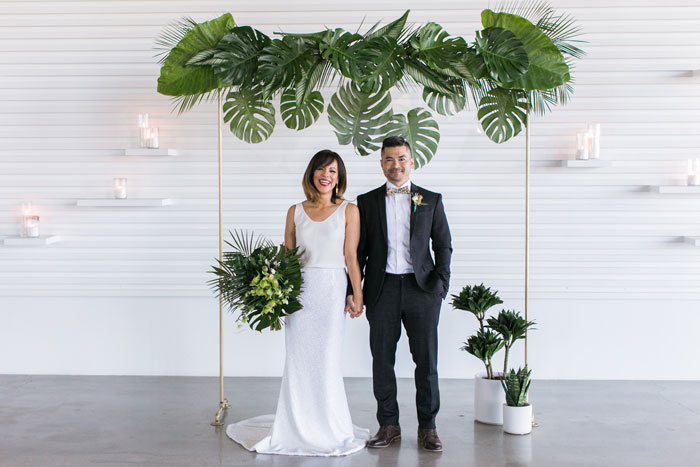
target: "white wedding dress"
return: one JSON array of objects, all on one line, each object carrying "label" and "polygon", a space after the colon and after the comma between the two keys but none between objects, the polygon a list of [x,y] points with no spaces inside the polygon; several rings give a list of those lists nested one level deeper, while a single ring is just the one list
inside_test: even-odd
[{"label": "white wedding dress", "polygon": [[347,282],[344,257],[345,213],[347,202],[343,202],[328,218],[320,222],[311,220],[299,202],[295,208],[296,242],[302,252],[303,291],[299,298],[303,308],[286,318],[285,335],[286,360],[276,414],[260,416],[229,425],[226,434],[247,449],[258,453],[313,456],[343,456],[363,449],[370,432],[353,426],[348,406],[341,368],[341,356],[345,319],[344,311]]}]

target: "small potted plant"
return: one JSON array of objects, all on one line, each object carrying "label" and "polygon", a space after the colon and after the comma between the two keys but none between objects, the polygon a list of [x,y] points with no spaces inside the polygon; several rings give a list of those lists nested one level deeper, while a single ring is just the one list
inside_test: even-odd
[{"label": "small potted plant", "polygon": [[505,402],[503,405],[503,428],[506,433],[517,435],[523,435],[531,433],[532,429],[532,407],[528,402],[528,393],[531,381],[531,371],[526,364],[524,368],[519,368],[517,372],[512,369],[502,381],[503,389],[505,393]]},{"label": "small potted plant", "polygon": [[[510,350],[516,341],[524,338],[527,330],[536,323],[524,319],[518,312],[509,310],[501,310],[496,317],[486,317],[486,312],[494,306],[503,303],[496,293],[482,284],[473,286],[467,285],[462,290],[459,295],[453,295],[452,306],[457,309],[471,312],[477,319],[479,323],[479,328],[475,334],[469,337],[461,349],[475,356],[484,363],[486,371],[475,375],[475,383],[474,404],[475,420],[483,423],[501,425],[503,421],[503,411],[502,407],[505,402],[502,386],[503,374],[507,372]],[[505,349],[503,372],[494,372],[492,360],[495,354],[504,347]]]}]

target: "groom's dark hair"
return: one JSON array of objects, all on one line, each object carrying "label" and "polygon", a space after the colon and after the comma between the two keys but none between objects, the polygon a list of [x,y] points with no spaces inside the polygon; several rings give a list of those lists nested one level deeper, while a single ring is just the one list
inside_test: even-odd
[{"label": "groom's dark hair", "polygon": [[411,154],[411,149],[410,145],[403,137],[399,136],[391,136],[384,139],[382,145],[381,153],[383,154],[385,148],[392,147],[398,147],[403,146],[407,147]]}]

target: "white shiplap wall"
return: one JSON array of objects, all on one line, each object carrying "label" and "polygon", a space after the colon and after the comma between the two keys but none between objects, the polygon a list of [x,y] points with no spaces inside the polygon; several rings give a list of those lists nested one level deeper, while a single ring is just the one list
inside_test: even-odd
[{"label": "white shiplap wall", "polygon": [[[276,31],[315,31],[327,26],[356,27],[398,17],[405,8],[412,8],[411,22],[435,21],[471,41],[486,1],[436,1],[429,8],[397,2],[265,2],[265,8],[220,1],[0,1],[0,237],[17,234],[20,202],[31,199],[44,233],[60,235],[64,241],[44,248],[0,248],[0,356],[0,373],[216,374],[216,303],[207,287],[208,270],[217,252],[216,107],[207,103],[180,117],[172,113],[168,98],[155,93],[159,66],[153,57],[154,40],[166,24],[185,15],[201,21],[231,10],[238,24],[248,24],[270,34]],[[532,122],[531,314],[541,325],[531,341],[531,363],[542,378],[700,378],[700,366],[671,361],[653,348],[674,348],[676,354],[698,357],[690,330],[700,324],[700,249],[681,243],[682,235],[700,235],[700,196],[649,193],[647,185],[684,184],[686,158],[700,156],[700,78],[689,71],[700,68],[700,6],[692,0],[676,0],[660,5],[650,1],[596,0],[583,3],[563,0],[552,4],[575,15],[584,29],[588,56],[577,65],[574,102]],[[441,142],[437,157],[414,177],[415,182],[443,193],[454,239],[453,293],[466,283],[483,282],[499,290],[509,308],[523,308],[523,233],[524,137],[497,146],[478,132],[473,110],[453,119],[440,118]],[[300,177],[311,154],[326,147],[339,151],[349,165],[351,198],[382,183],[376,156],[361,158],[337,143],[324,116],[313,128],[297,133],[279,124],[269,142],[247,146],[225,133],[225,229],[246,228],[281,240],[285,208],[302,197]],[[281,351],[282,336],[241,333],[227,336],[228,355],[249,355],[245,360],[227,359],[227,374],[279,375],[282,363],[266,355],[269,349]],[[444,307],[441,329],[441,375],[466,377],[479,366],[456,349],[473,329],[473,319]],[[562,169],[557,161],[573,157],[574,135],[592,121],[602,123],[602,158],[616,162],[612,168]],[[75,199],[110,197],[112,177],[128,177],[130,197],[172,197],[174,205],[161,208],[81,208]],[[136,114],[147,112],[160,131],[161,147],[178,148],[179,157],[124,157],[119,151],[136,144]],[[346,374],[369,375],[365,321],[348,326]],[[395,96],[397,111],[421,104],[419,96]],[[403,342],[398,372],[407,377],[413,371]]]}]

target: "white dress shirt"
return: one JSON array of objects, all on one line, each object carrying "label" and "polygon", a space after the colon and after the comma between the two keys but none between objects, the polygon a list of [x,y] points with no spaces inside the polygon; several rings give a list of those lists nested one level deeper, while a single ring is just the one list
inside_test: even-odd
[{"label": "white dress shirt", "polygon": [[[393,194],[395,195],[385,197],[387,224],[388,250],[386,272],[392,274],[405,274],[414,272],[410,252],[410,224],[411,194]],[[387,181],[386,188],[401,188],[407,185],[410,190],[411,182],[409,181],[400,187],[394,185]]]}]

